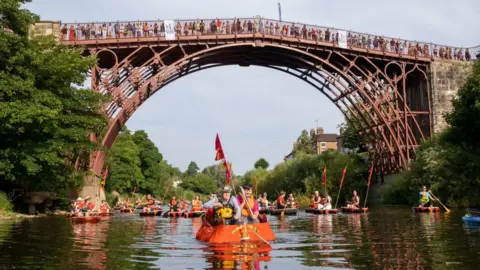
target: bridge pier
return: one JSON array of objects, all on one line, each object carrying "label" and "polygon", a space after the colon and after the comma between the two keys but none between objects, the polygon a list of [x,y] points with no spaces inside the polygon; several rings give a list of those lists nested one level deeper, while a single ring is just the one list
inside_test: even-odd
[{"label": "bridge pier", "polygon": [[433,131],[436,133],[443,131],[448,125],[445,120],[444,114],[450,112],[453,108],[451,102],[454,96],[456,96],[460,87],[465,83],[472,70],[473,62],[469,62],[450,60],[439,60],[431,63],[430,67],[431,71],[431,90],[433,121]]},{"label": "bridge pier", "polygon": [[85,199],[85,197],[89,196],[95,204],[95,209],[98,210],[100,206],[102,200],[106,200],[105,190],[101,187],[101,179],[98,175],[90,174],[84,177],[84,186],[80,192],[79,196]]}]

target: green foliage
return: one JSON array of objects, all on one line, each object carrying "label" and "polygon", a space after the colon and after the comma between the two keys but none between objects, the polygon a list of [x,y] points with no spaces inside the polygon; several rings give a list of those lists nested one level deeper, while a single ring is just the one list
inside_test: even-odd
[{"label": "green foliage", "polygon": [[450,126],[444,132],[423,143],[416,153],[416,160],[410,165],[410,170],[403,173],[401,178],[391,185],[386,187],[382,192],[383,202],[395,204],[416,204],[418,200],[418,193],[422,185],[426,185],[438,197],[451,206],[465,206],[480,205],[480,167],[480,155],[478,135],[480,131],[480,61],[474,64],[473,72],[463,87],[458,91],[458,97],[453,100],[453,111],[445,117]]},{"label": "green foliage", "polygon": [[366,144],[367,140],[365,136],[358,133],[352,123],[352,121],[356,121],[355,120],[351,120],[344,123],[342,123],[339,127],[341,131],[342,147],[350,149],[355,152],[366,152],[367,150]]},{"label": "green foliage", "polygon": [[140,154],[140,147],[136,145],[132,135],[127,128],[120,133],[108,154],[106,165],[109,167],[109,174],[106,183],[107,191],[117,191],[121,193],[132,192],[135,187],[139,188],[140,184],[144,181],[145,178],[140,167],[141,163]]},{"label": "green foliage", "polygon": [[324,167],[327,166],[327,190],[330,196],[335,199],[338,193],[342,172],[345,166],[347,166],[347,171],[342,190],[342,198],[348,198],[355,188],[362,197],[366,190],[367,171],[369,166],[359,155],[341,153],[336,151],[326,151],[319,155],[303,155],[295,158],[284,163],[280,163],[259,182],[259,193],[264,191],[270,194],[278,194],[282,189],[288,193],[303,194],[311,194],[317,190],[321,193],[325,193],[322,183],[322,175]]},{"label": "green foliage", "polygon": [[213,181],[216,185],[218,187],[223,187],[226,179],[226,168],[224,168],[221,164],[217,164],[215,165],[207,166],[202,170],[202,174],[208,175]]},{"label": "green foliage", "polygon": [[308,134],[307,130],[302,130],[301,134],[297,139],[297,141],[295,147],[293,151],[294,156],[298,156],[304,154],[315,154],[316,152],[315,146],[314,143],[314,138],[313,138]]},{"label": "green foliage", "polygon": [[267,169],[269,167],[269,163],[263,158],[261,158],[255,162],[254,167],[254,168],[258,169],[256,168],[260,168]]},{"label": "green foliage", "polygon": [[11,202],[8,198],[5,193],[1,192],[0,193],[0,216],[3,215],[7,215],[13,212],[13,206]]},{"label": "green foliage", "polygon": [[144,180],[140,184],[139,192],[148,193],[150,194],[155,192],[159,188],[156,188],[160,185],[164,185],[168,178],[162,177],[162,173],[160,164],[163,158],[162,154],[160,153],[158,149],[155,145],[148,137],[145,131],[141,130],[135,132],[133,136],[133,140],[139,149],[140,167]]},{"label": "green foliage", "polygon": [[198,173],[199,169],[198,165],[193,161],[191,161],[188,166],[187,170],[185,172],[185,176],[188,177],[192,177],[196,175]]},{"label": "green foliage", "polygon": [[183,189],[190,190],[197,193],[206,194],[211,194],[211,193],[216,191],[217,187],[217,186],[208,175],[202,174],[198,174],[194,176],[189,176],[183,180],[183,181],[180,185]]},{"label": "green foliage", "polygon": [[87,163],[90,152],[99,148],[98,144],[92,143],[87,135],[96,132],[107,124],[101,112],[101,105],[107,98],[88,89],[80,89],[74,85],[84,84],[90,69],[97,60],[93,57],[82,57],[82,49],[64,46],[56,43],[53,37],[44,37],[28,38],[28,27],[37,17],[27,11],[19,9],[20,5],[28,1],[7,0],[0,3],[0,24],[13,30],[14,34],[0,31],[0,124],[0,177],[27,190],[48,191],[58,191],[77,184],[73,171],[73,166],[78,158],[83,169]]}]

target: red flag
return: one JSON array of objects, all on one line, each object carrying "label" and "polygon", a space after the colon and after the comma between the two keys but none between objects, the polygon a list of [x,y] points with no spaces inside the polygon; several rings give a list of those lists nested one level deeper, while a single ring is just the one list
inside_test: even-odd
[{"label": "red flag", "polygon": [[369,174],[367,186],[369,187],[370,185],[371,180],[373,172],[374,166],[373,162],[372,160],[372,165],[370,169],[369,170]]},{"label": "red flag", "polygon": [[346,172],[346,165],[342,172],[342,176],[340,184],[340,189],[341,189],[343,185],[344,179]]},{"label": "red flag", "polygon": [[222,146],[221,145],[220,139],[218,134],[217,132],[215,143],[216,154],[215,161],[221,160],[225,158]]},{"label": "red flag", "polygon": [[326,167],[325,165],[323,172],[323,177],[322,175],[323,180],[323,184],[326,189],[327,183],[327,179],[326,175],[327,171],[326,172]]},{"label": "red flag", "polygon": [[[226,184],[229,184],[232,177],[232,165],[230,162],[226,167]],[[225,162],[224,163],[225,165]]]}]

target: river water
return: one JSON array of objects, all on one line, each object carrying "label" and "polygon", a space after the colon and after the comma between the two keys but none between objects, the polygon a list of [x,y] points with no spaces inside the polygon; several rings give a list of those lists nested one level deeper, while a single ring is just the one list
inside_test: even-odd
[{"label": "river water", "polygon": [[198,219],[151,217],[141,217],[136,214],[118,214],[96,224],[73,224],[64,217],[50,217],[10,221],[0,221],[0,269],[290,269],[334,268],[339,269],[480,269],[480,227],[467,226],[461,221],[462,209],[450,213],[416,214],[406,207],[385,208],[372,208],[369,214],[312,215],[299,211],[297,216],[280,217],[268,216],[277,239],[268,246],[264,245],[257,248],[250,246],[234,247],[213,247],[195,239],[195,234],[202,222]]}]

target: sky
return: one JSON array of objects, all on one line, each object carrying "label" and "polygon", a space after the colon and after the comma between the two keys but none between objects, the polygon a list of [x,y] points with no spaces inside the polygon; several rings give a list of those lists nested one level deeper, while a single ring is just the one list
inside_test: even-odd
[{"label": "sky", "polygon": [[[163,88],[142,105],[126,123],[130,130],[145,130],[169,163],[185,171],[190,161],[195,161],[201,168],[214,164],[215,151],[214,144],[215,134],[219,133],[227,159],[233,163],[234,174],[241,174],[253,168],[254,162],[263,156],[272,166],[283,161],[284,156],[292,150],[293,143],[303,129],[323,127],[326,133],[338,133],[338,125],[344,121],[343,115],[325,96],[306,83],[292,76],[273,70],[257,67],[228,66],[211,69],[189,75]],[[480,0],[421,0],[386,1],[382,0],[359,1],[355,0],[330,1],[322,0],[267,0],[217,1],[208,0],[197,1],[136,0],[132,1],[118,0],[34,0],[25,6],[44,20],[59,20],[63,22],[78,22],[130,20],[181,19],[200,19],[246,17],[260,16],[274,19],[278,18],[278,2],[282,3],[282,20],[313,24],[375,34],[456,46],[472,47],[480,44],[480,39],[477,34],[480,23]]]}]

